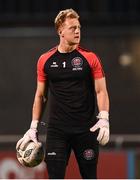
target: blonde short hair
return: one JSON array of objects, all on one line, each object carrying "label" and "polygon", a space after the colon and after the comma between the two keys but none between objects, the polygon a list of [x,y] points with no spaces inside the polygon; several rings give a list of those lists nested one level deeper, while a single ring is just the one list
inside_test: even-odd
[{"label": "blonde short hair", "polygon": [[55,27],[58,32],[59,27],[63,24],[67,17],[68,18],[75,18],[79,19],[79,16],[77,12],[72,9],[67,9],[60,11],[56,17],[54,23],[55,21]]}]

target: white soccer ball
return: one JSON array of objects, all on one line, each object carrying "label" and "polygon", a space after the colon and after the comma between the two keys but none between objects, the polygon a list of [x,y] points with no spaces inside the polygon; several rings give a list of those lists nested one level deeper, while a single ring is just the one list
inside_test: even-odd
[{"label": "white soccer ball", "polygon": [[43,161],[44,157],[44,152],[43,148],[42,143],[34,143],[33,141],[29,141],[31,142],[28,142],[24,149],[25,150],[21,150],[19,146],[19,149],[17,151],[17,158],[21,165],[28,167],[34,167],[38,165]]}]

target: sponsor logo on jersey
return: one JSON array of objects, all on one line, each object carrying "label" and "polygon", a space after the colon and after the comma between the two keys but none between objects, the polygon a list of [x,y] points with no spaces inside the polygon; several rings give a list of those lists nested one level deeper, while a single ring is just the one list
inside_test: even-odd
[{"label": "sponsor logo on jersey", "polygon": [[72,59],[71,63],[73,67],[72,71],[73,69],[73,71],[82,70],[83,68],[82,69],[83,62],[82,58],[78,57],[76,57]]},{"label": "sponsor logo on jersey", "polygon": [[56,154],[56,152],[49,152],[51,153],[46,153],[51,156],[55,156]]},{"label": "sponsor logo on jersey", "polygon": [[59,66],[55,63],[57,62],[53,62],[53,64],[49,66],[52,67],[57,67]]}]

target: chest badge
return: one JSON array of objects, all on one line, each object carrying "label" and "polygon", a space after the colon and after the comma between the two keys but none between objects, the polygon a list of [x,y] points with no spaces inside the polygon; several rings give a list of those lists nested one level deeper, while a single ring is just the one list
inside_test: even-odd
[{"label": "chest badge", "polygon": [[84,69],[82,68],[83,62],[82,58],[78,57],[76,57],[72,59],[71,63],[73,67],[72,70],[74,71],[78,71]]}]

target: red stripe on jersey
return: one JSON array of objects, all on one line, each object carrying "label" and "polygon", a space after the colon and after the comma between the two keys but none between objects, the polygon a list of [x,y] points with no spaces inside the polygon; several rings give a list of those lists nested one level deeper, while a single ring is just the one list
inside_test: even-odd
[{"label": "red stripe on jersey", "polygon": [[90,66],[92,73],[92,75],[94,79],[98,79],[103,77],[105,76],[102,66],[100,59],[92,52],[82,48],[79,46],[77,49],[79,53],[83,55],[86,59]]},{"label": "red stripe on jersey", "polygon": [[40,57],[37,64],[37,80],[43,82],[47,80],[47,74],[45,74],[44,70],[44,66],[47,60],[57,51],[57,47],[56,47],[52,49],[40,56]]}]

